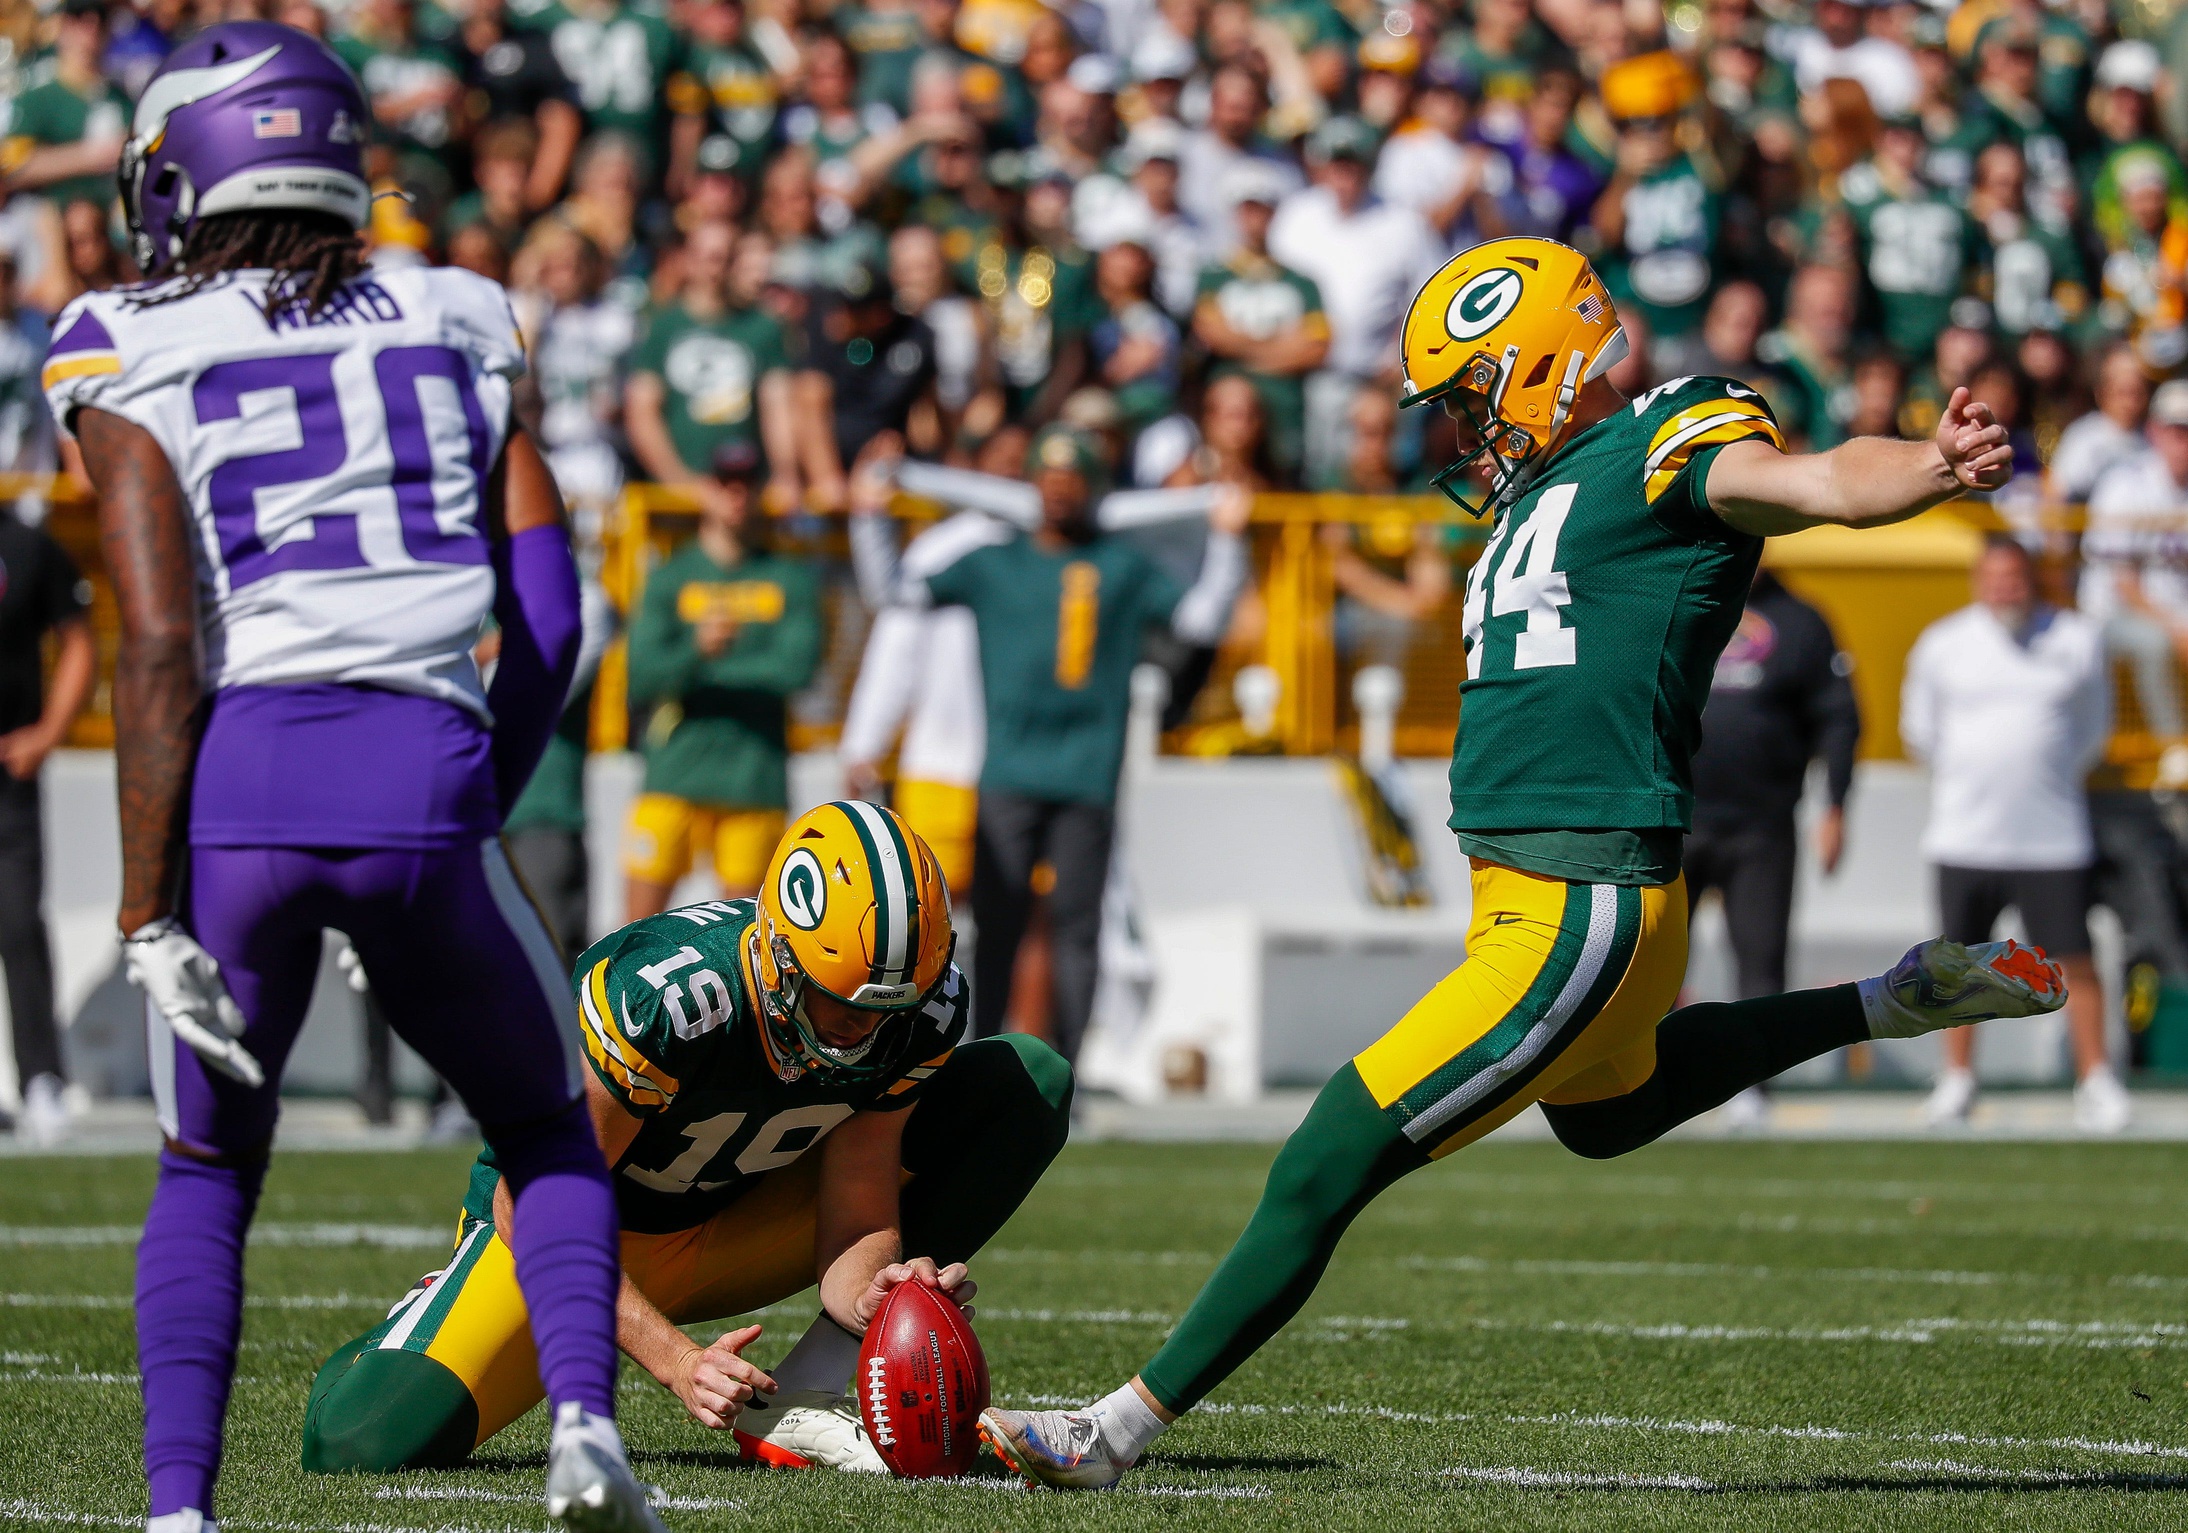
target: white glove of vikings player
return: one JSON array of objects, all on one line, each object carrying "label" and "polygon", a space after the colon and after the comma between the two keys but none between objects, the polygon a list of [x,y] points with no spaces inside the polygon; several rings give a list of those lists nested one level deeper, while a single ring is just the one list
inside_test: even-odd
[{"label": "white glove of vikings player", "polygon": [[221,978],[218,962],[170,916],[147,924],[125,939],[124,966],[126,977],[145,991],[176,1034],[210,1067],[254,1089],[264,1084],[263,1067],[238,1041],[247,1023]]}]

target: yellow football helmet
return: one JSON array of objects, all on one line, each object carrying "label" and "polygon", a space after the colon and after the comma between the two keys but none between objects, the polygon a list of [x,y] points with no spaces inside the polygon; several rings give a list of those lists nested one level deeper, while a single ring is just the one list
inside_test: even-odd
[{"label": "yellow football helmet", "polygon": [[947,974],[955,944],[947,887],[932,849],[892,811],[854,799],[810,809],[789,826],[772,859],[760,889],[752,955],[765,1036],[778,1069],[788,1076],[806,1068],[859,1078],[877,1077],[892,1068],[905,1028],[887,1020],[854,1049],[832,1047],[817,1035],[805,1013],[806,995],[815,988],[846,1005],[884,1013],[908,1013],[922,1003]]},{"label": "yellow football helmet", "polygon": [[[1627,356],[1627,341],[1607,291],[1585,257],[1567,245],[1543,238],[1515,237],[1486,241],[1453,258],[1425,284],[1406,315],[1401,340],[1406,382],[1401,407],[1443,400],[1446,410],[1478,431],[1480,442],[1434,478],[1434,484],[1470,515],[1482,515],[1518,494],[1543,460],[1564,443],[1579,390]],[[1455,482],[1487,454],[1493,494],[1470,502]]]}]

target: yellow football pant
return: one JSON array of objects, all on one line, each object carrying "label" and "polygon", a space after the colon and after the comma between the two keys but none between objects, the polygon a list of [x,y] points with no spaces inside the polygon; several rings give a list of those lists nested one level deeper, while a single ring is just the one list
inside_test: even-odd
[{"label": "yellow football pant", "polygon": [[1478,1139],[1540,1099],[1555,1104],[1590,1102],[1625,1094],[1648,1079],[1656,1067],[1655,1029],[1677,1000],[1688,957],[1687,899],[1683,880],[1648,888],[1572,883],[1478,862],[1472,876],[1474,904],[1464,962],[1353,1062],[1371,1097],[1417,1146],[1438,1157]]},{"label": "yellow football pant", "polygon": [[928,843],[936,857],[952,895],[961,898],[970,887],[973,872],[978,795],[976,787],[927,780],[900,779],[894,788],[894,807],[908,825]]},{"label": "yellow football pant", "polygon": [[717,880],[726,891],[747,891],[757,889],[785,829],[786,814],[782,809],[706,806],[667,794],[645,793],[633,805],[625,839],[624,870],[629,877],[665,887],[676,883],[691,870],[700,847],[708,848]]}]

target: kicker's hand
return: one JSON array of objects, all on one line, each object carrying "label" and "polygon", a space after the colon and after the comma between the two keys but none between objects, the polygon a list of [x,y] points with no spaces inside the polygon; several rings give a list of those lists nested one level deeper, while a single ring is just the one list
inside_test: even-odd
[{"label": "kicker's hand", "polygon": [[919,1257],[882,1268],[852,1308],[860,1332],[870,1325],[890,1290],[907,1282],[916,1282],[938,1291],[955,1303],[969,1318],[973,1312],[970,1302],[978,1289],[962,1262],[938,1269],[930,1257]]},{"label": "kicker's hand", "polygon": [[1988,404],[1971,401],[1968,388],[1956,388],[1940,418],[1935,437],[1937,447],[1957,482],[1966,489],[1986,491],[1999,489],[2012,478],[2014,454],[2005,428],[1996,422]]},{"label": "kicker's hand", "polygon": [[761,1326],[753,1325],[723,1335],[705,1348],[694,1347],[677,1360],[668,1384],[696,1421],[715,1430],[731,1428],[744,1405],[757,1394],[773,1394],[778,1388],[774,1379],[739,1354],[763,1333]]},{"label": "kicker's hand", "polygon": [[144,990],[176,1035],[210,1067],[253,1089],[264,1085],[264,1072],[258,1061],[239,1043],[247,1022],[222,980],[218,962],[170,916],[143,926],[124,941],[123,954],[125,977]]}]

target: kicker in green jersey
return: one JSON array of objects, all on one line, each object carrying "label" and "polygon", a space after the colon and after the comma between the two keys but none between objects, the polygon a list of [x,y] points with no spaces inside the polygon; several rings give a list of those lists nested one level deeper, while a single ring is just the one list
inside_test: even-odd
[{"label": "kicker in green jersey", "polygon": [[1779,431],[1761,395],[1733,379],[1688,376],[1651,390],[1580,434],[1548,460],[1524,492],[1497,513],[1491,539],[1469,576],[1463,616],[1467,671],[1451,775],[1452,826],[1469,855],[1561,878],[1632,884],[1666,883],[1677,874],[1678,837],[1691,818],[1691,761],[1716,659],[1738,623],[1763,540],[1731,528],[1709,509],[1703,486],[1717,448],[1754,437],[1784,447]]},{"label": "kicker in green jersey", "polygon": [[[874,1062],[888,1063],[876,1076],[852,1082],[776,1058],[759,1023],[749,958],[757,919],[753,900],[693,904],[633,923],[595,944],[579,958],[573,977],[587,1059],[599,1083],[643,1125],[612,1169],[622,1230],[658,1234],[693,1228],[738,1199],[766,1173],[794,1162],[857,1111],[901,1111],[917,1100],[923,1082],[947,1060],[967,1027],[969,987],[953,963],[923,1005],[885,1023]],[[475,1167],[466,1211],[491,1223],[493,1190],[499,1178],[488,1151]]]}]

